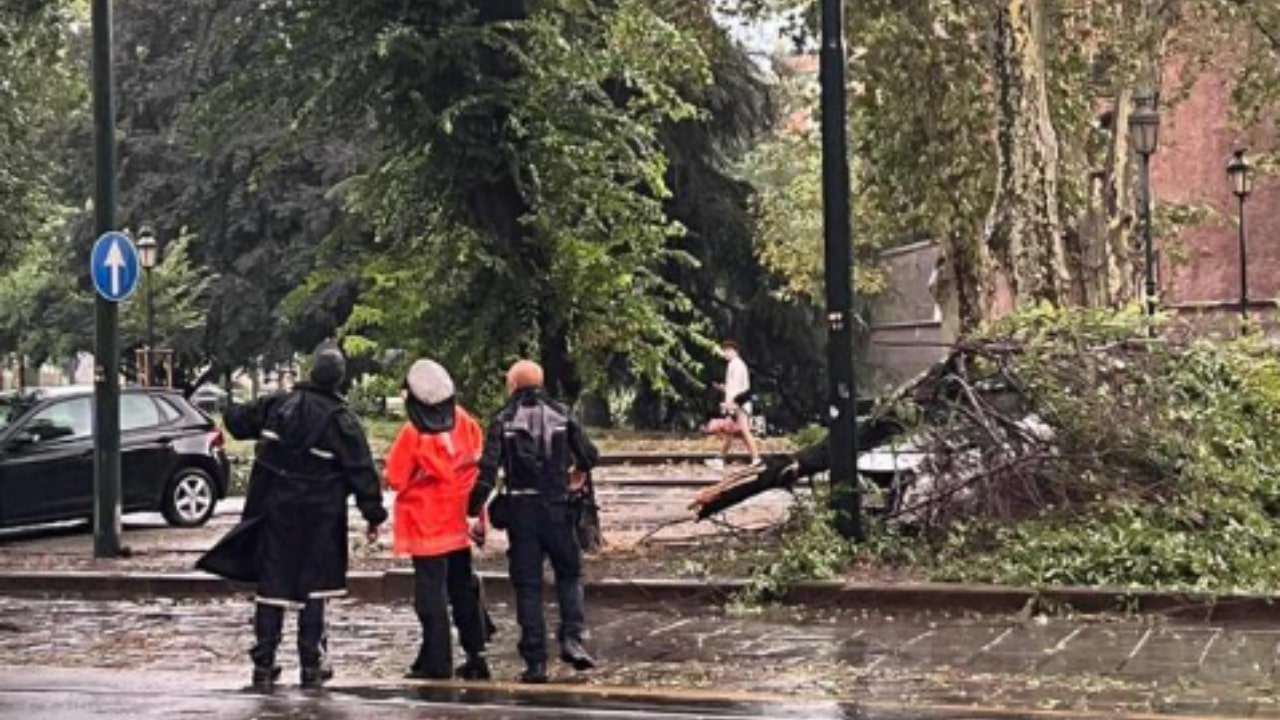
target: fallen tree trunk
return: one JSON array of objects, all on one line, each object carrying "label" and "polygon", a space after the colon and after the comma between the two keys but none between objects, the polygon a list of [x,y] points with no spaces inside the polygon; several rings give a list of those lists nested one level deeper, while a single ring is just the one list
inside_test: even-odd
[{"label": "fallen tree trunk", "polygon": [[[765,462],[764,469],[745,469],[729,475],[724,481],[703,491],[690,507],[701,520],[726,510],[764,492],[775,489],[789,489],[801,481],[830,470],[830,454],[829,441],[824,441],[782,458],[771,458]],[[903,424],[891,416],[885,415],[859,422],[856,437],[857,452],[862,453],[883,444],[886,440],[905,431]]]}]

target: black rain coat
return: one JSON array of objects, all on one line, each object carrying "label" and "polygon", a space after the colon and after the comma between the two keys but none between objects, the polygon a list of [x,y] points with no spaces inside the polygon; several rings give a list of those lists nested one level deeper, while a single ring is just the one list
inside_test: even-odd
[{"label": "black rain coat", "polygon": [[359,509],[366,521],[375,526],[386,521],[378,475],[360,422],[337,395],[309,385],[300,385],[297,390],[229,408],[224,419],[228,432],[239,440],[257,439],[257,454],[250,478],[249,492],[241,523],[199,560],[197,567],[229,579],[256,583],[259,603],[298,606],[310,599],[345,595],[348,564],[347,496],[354,494]]}]

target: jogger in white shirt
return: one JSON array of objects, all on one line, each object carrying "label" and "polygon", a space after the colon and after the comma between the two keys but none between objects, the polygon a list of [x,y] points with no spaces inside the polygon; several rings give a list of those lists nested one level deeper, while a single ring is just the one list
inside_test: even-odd
[{"label": "jogger in white shirt", "polygon": [[[722,356],[727,360],[726,376],[724,384],[715,386],[724,391],[724,398],[721,407],[726,416],[733,419],[752,459],[752,466],[762,465],[758,445],[751,431],[750,377],[748,367],[738,354],[737,344],[731,340],[726,340],[721,343]],[[723,469],[725,461],[734,441],[734,435],[725,435],[720,453],[720,457],[707,463],[713,468]]]}]

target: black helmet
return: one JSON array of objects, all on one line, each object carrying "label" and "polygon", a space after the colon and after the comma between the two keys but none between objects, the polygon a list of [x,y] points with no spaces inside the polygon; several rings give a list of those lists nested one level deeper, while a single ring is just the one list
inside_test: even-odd
[{"label": "black helmet", "polygon": [[326,343],[317,348],[313,355],[309,379],[311,383],[318,388],[329,391],[336,391],[346,377],[346,360],[340,349],[333,345]]}]

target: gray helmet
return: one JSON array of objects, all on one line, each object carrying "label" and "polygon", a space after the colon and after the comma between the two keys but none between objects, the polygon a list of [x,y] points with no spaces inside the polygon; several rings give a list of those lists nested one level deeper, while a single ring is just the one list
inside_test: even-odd
[{"label": "gray helmet", "polygon": [[456,419],[455,386],[446,369],[437,362],[427,359],[421,359],[414,363],[407,375],[404,386],[407,391],[406,412],[411,422],[419,432],[432,434],[450,431],[454,428]]},{"label": "gray helmet", "polygon": [[318,347],[313,355],[309,378],[311,383],[317,387],[325,390],[334,391],[339,387],[345,378],[346,372],[346,360],[340,349],[331,344],[327,343]]}]

